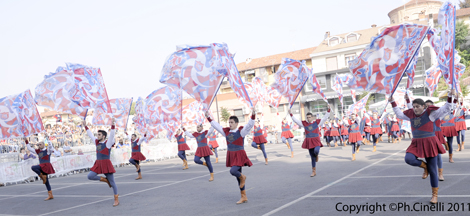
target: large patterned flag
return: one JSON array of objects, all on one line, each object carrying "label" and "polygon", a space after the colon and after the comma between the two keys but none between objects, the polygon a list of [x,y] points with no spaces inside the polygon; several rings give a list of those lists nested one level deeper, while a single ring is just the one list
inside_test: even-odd
[{"label": "large patterned flag", "polygon": [[111,99],[110,101],[112,113],[108,113],[103,110],[101,104],[94,110],[92,123],[95,125],[111,125],[113,116],[116,120],[116,128],[126,129],[128,119],[132,104],[133,98],[118,98],[116,99]]},{"label": "large patterned flag", "polygon": [[[397,88],[395,93],[394,96],[394,100],[396,103],[398,107],[405,107],[406,109],[406,100],[404,98],[406,93],[408,96],[412,102],[414,99],[413,94],[410,90],[399,88]],[[388,97],[386,97],[387,99],[388,101]]]},{"label": "large patterned flag", "polygon": [[354,113],[357,114],[361,112],[363,110],[365,110],[366,105],[370,95],[370,93],[364,97],[352,105],[351,105],[347,111],[347,114],[348,116]]},{"label": "large patterned flag", "polygon": [[270,106],[277,109],[279,106],[280,102],[282,98],[281,94],[277,90],[270,86],[265,85],[266,93],[266,103]]},{"label": "large patterned flag", "polygon": [[182,114],[182,93],[179,88],[169,86],[165,86],[152,92],[145,100],[145,106],[144,111],[145,115],[145,119],[147,127],[154,125],[159,125],[165,129],[169,132],[166,138],[170,139],[176,131],[175,129],[179,128],[181,124]]},{"label": "large patterned flag", "polygon": [[[341,79],[337,74],[333,82],[332,89],[338,94],[338,98],[341,104],[342,109],[343,111],[343,98],[342,83]],[[342,110],[341,113],[343,113]]]},{"label": "large patterned flag", "polygon": [[437,89],[438,83],[442,73],[438,64],[434,64],[436,65],[430,66],[432,67],[425,71],[425,84],[428,89],[429,89],[430,93],[431,96],[436,89]]},{"label": "large patterned flag", "polygon": [[77,64],[67,63],[67,69],[73,73],[73,78],[76,86],[76,90],[74,95],[72,95],[72,100],[79,105],[84,108],[90,109],[91,108],[97,108],[99,105],[106,113],[111,113],[112,111],[108,96],[100,68],[95,68],[88,66]]},{"label": "large patterned flag", "polygon": [[413,85],[414,81],[415,72],[417,64],[417,62],[419,54],[419,49],[418,49],[415,54],[415,55],[411,61],[409,66],[406,71],[407,77],[408,77],[407,82],[406,90],[407,89],[408,89]]},{"label": "large patterned flag", "polygon": [[325,102],[328,103],[328,101],[322,90],[320,85],[315,75],[316,74],[310,73],[310,77],[309,79],[312,86],[312,91],[315,92],[320,95]]},{"label": "large patterned flag", "polygon": [[442,70],[448,71],[450,77],[449,82],[453,89],[455,88],[457,83],[458,79],[456,79],[455,73],[453,65],[459,62],[454,62],[455,54],[456,54],[455,49],[455,30],[456,8],[451,2],[447,1],[441,7],[438,14],[438,23],[442,26],[442,30],[440,36],[440,51],[445,59]]},{"label": "large patterned flag", "polygon": [[145,134],[147,130],[147,125],[145,119],[145,102],[140,96],[136,102],[135,107],[135,109],[134,107],[135,113],[133,119],[133,121],[137,130],[140,134]]},{"label": "large patterned flag", "polygon": [[182,125],[187,128],[190,127],[197,126],[198,124],[202,124],[206,122],[205,113],[203,107],[201,103],[197,101],[194,101],[183,108],[182,114],[183,116]]},{"label": "large patterned flag", "polygon": [[356,80],[357,85],[367,91],[385,94],[392,95],[409,65],[412,59],[419,48],[429,29],[428,26],[413,24],[402,24],[395,26],[389,27],[372,40],[371,44],[366,47],[359,57],[349,62],[349,67]]},{"label": "large patterned flag", "polygon": [[216,50],[218,59],[217,63],[219,64],[218,69],[219,73],[227,77],[232,88],[236,94],[238,98],[243,98],[243,100],[249,102],[251,108],[254,106],[247,91],[246,90],[235,63],[233,59],[233,55],[229,52],[228,47],[225,43],[221,44],[213,43],[211,46]]},{"label": "large patterned flag", "polygon": [[356,92],[355,88],[357,88],[354,77],[351,73],[345,73],[347,74],[343,74],[337,75],[341,81],[342,86],[346,85],[350,88],[351,96],[354,104],[355,102],[356,104]]},{"label": "large patterned flag", "polygon": [[217,51],[212,44],[208,46],[190,46],[178,47],[179,50],[170,55],[166,61],[161,74],[160,82],[172,86],[180,88],[202,104],[204,110],[208,110],[219,89],[224,77],[218,70],[220,64]]},{"label": "large patterned flag", "polygon": [[[266,91],[267,91],[264,82],[258,77],[254,77],[251,83],[245,83],[244,86],[247,92],[250,96],[251,103],[255,106],[259,103],[263,106],[266,101],[267,94]],[[250,107],[250,101],[247,101],[245,98],[239,97],[239,101],[243,104],[248,105],[246,106]]]},{"label": "large patterned flag", "polygon": [[56,72],[46,75],[44,80],[36,86],[35,91],[35,100],[38,105],[54,110],[71,114],[81,116],[79,117],[85,118],[86,116],[87,110],[82,107],[77,103],[72,100],[72,97],[75,93],[77,89],[73,77],[73,72],[63,67],[58,67]]},{"label": "large patterned flag", "polygon": [[271,86],[277,90],[278,90],[280,94],[286,98],[290,105],[292,107],[296,99],[300,93],[303,87],[307,81],[311,73],[311,69],[306,66],[305,61],[300,62],[296,60],[287,58],[283,58],[278,70],[275,75],[275,81]]},{"label": "large patterned flag", "polygon": [[44,130],[42,120],[37,109],[36,104],[31,94],[30,89],[17,95],[13,95],[5,97],[0,99],[0,139],[7,139],[16,138],[27,137],[33,134],[39,133]]}]

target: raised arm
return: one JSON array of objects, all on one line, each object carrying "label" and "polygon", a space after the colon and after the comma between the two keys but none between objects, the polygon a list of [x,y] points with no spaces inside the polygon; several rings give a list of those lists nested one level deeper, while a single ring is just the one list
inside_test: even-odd
[{"label": "raised arm", "polygon": [[24,141],[26,145],[26,147],[32,154],[36,154],[37,156],[35,149],[31,147],[27,139],[25,137]]},{"label": "raised arm", "polygon": [[183,130],[186,136],[191,138],[195,138],[190,132],[185,130],[185,128],[183,128]]},{"label": "raised arm", "polygon": [[214,121],[210,118],[209,111],[206,111],[205,116],[210,123],[213,128],[217,131],[223,136],[225,137],[226,136],[222,127],[218,122]]},{"label": "raised arm", "polygon": [[246,124],[240,132],[242,137],[244,137],[249,134],[253,127],[254,127],[256,115],[255,112],[253,112],[251,117],[247,124]]},{"label": "raised arm", "polygon": [[110,134],[108,135],[108,139],[106,143],[107,148],[110,149],[112,149],[110,148],[114,145],[115,139],[115,119],[113,116],[112,120],[112,124]]},{"label": "raised arm", "polygon": [[146,133],[143,138],[142,136],[137,143],[137,145],[141,145],[141,143],[147,140]]},{"label": "raised arm", "polygon": [[329,117],[330,115],[330,108],[328,108],[328,110],[326,114],[324,115],[319,124],[318,127],[321,127],[326,121]]},{"label": "raised arm", "polygon": [[[432,112],[431,113],[429,117],[432,122],[433,122],[437,119],[445,115],[450,112],[452,105],[452,93],[448,98],[447,103],[443,106],[439,108],[439,109]],[[454,99],[454,104],[457,103],[457,99],[458,98]]]},{"label": "raised arm", "polygon": [[294,117],[292,113],[290,113],[291,112],[289,109],[289,112],[291,116],[292,119],[295,124],[296,124],[301,128],[303,128],[303,126],[302,122]]},{"label": "raised arm", "polygon": [[413,108],[412,103],[407,93],[405,95],[406,105],[408,109],[412,109]]},{"label": "raised arm", "polygon": [[82,124],[86,131],[88,136],[91,138],[92,143],[96,142],[96,138],[94,136],[92,131],[90,130],[89,129],[86,125],[85,120],[83,120]]},{"label": "raised arm", "polygon": [[208,131],[207,135],[208,137],[213,135],[215,132],[214,128],[211,126]]},{"label": "raised arm", "polygon": [[391,98],[390,96],[389,101],[391,104],[393,108],[393,110],[395,113],[398,119],[401,119],[410,121],[409,117],[405,116],[404,114],[397,105],[392,96]]}]

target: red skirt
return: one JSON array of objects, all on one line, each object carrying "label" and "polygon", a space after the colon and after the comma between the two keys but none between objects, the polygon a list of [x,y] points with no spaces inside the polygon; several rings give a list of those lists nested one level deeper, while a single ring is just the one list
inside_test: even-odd
[{"label": "red skirt", "polygon": [[330,136],[330,131],[325,131],[324,133],[324,137]]},{"label": "red skirt", "polygon": [[178,146],[178,151],[183,151],[190,150],[190,147],[186,144],[181,144],[179,145]]},{"label": "red skirt", "polygon": [[382,134],[382,131],[380,127],[376,128],[371,128],[371,132],[369,132],[373,135],[378,134]]},{"label": "red skirt", "polygon": [[455,126],[445,127],[441,126],[442,134],[446,137],[450,137],[457,136],[458,134]]},{"label": "red skirt", "polygon": [[303,149],[312,149],[318,146],[323,147],[323,146],[319,137],[313,137],[309,138],[305,138],[303,143],[302,146]]},{"label": "red skirt", "polygon": [[330,136],[340,136],[339,132],[337,131],[330,131]]},{"label": "red skirt", "polygon": [[226,166],[227,167],[238,166],[242,167],[243,166],[247,166],[249,167],[253,165],[252,163],[247,156],[245,150],[240,150],[238,151],[227,151]]},{"label": "red skirt", "polygon": [[398,125],[394,124],[394,126],[393,124],[391,130],[392,132],[395,131],[400,131],[400,129]]},{"label": "red skirt", "polygon": [[55,171],[51,163],[42,163],[44,164],[39,164],[39,167],[40,165],[42,171],[47,174],[54,174],[55,172]]},{"label": "red skirt", "polygon": [[341,130],[341,135],[349,135],[349,134],[348,130]]},{"label": "red skirt", "polygon": [[445,144],[446,142],[444,138],[444,136],[442,132],[443,131],[437,131],[435,132],[436,136],[441,144]]},{"label": "red skirt", "polygon": [[370,133],[371,131],[371,130],[370,126],[365,126],[364,128],[364,132]]},{"label": "red skirt", "polygon": [[457,131],[466,130],[466,125],[465,121],[458,121],[460,122],[455,122],[455,126]]},{"label": "red skirt", "polygon": [[438,154],[442,154],[446,153],[446,151],[442,144],[439,141],[436,136],[431,136],[433,137],[423,138],[413,138],[411,143],[409,147],[408,147],[406,151],[407,153],[411,153],[420,158],[434,157],[438,155]]},{"label": "red skirt", "polygon": [[217,142],[218,141],[209,141],[209,145],[211,145],[213,149],[214,148],[220,147],[219,146]]},{"label": "red skirt", "polygon": [[116,172],[114,168],[114,167],[109,159],[105,159],[103,160],[96,160],[93,166],[90,170],[98,174],[103,174],[114,173]]},{"label": "red skirt", "polygon": [[288,131],[284,131],[281,133],[281,137],[288,139],[289,138],[293,138],[294,136],[290,130]]},{"label": "red skirt", "polygon": [[265,137],[263,136],[257,136],[253,138],[253,142],[255,142],[257,144],[262,144],[267,143],[267,141]]},{"label": "red skirt", "polygon": [[359,141],[363,141],[361,140],[363,139],[360,133],[358,132],[356,133],[351,133],[350,132],[348,141],[351,143],[355,143]]},{"label": "red skirt", "polygon": [[210,146],[205,146],[201,147],[198,147],[195,153],[195,156],[202,157],[213,155],[213,154],[210,148],[208,147]]},{"label": "red skirt", "polygon": [[146,157],[140,152],[132,152],[131,157],[132,159],[142,161],[142,160],[146,160]]}]

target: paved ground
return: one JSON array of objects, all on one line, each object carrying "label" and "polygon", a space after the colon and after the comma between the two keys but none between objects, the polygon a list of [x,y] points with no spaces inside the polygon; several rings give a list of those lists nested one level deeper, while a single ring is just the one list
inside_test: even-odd
[{"label": "paved ground", "polygon": [[[439,212],[426,212],[431,196],[431,189],[429,179],[421,179],[422,169],[409,166],[404,161],[405,150],[411,140],[405,140],[397,144],[383,142],[378,145],[377,152],[372,153],[372,146],[362,146],[355,162],[351,162],[351,147],[322,148],[317,166],[317,176],[312,179],[308,152],[300,147],[301,143],[295,142],[295,157],[290,159],[290,152],[284,144],[271,144],[267,146],[269,165],[265,166],[261,151],[247,147],[247,153],[255,166],[244,168],[243,173],[248,176],[246,185],[249,202],[241,205],[234,204],[240,197],[236,179],[231,176],[225,165],[225,152],[220,152],[220,162],[214,166],[215,181],[208,183],[209,175],[207,168],[191,162],[189,170],[182,170],[180,158],[142,165],[143,179],[136,181],[135,167],[117,168],[116,180],[119,190],[121,204],[117,207],[112,207],[113,200],[112,191],[105,183],[86,180],[86,173],[52,179],[51,183],[55,199],[47,202],[42,200],[47,196],[44,185],[39,182],[0,187],[0,215],[122,215],[126,214],[141,215],[320,215],[350,215],[349,210],[354,209],[354,205],[364,205],[358,215],[372,214],[389,215],[395,214],[408,215],[441,214],[470,215],[470,189],[467,184],[470,180],[470,175],[468,165],[470,161],[470,146],[462,152],[454,152],[454,164],[448,163],[448,155],[443,156],[445,181],[440,183],[439,200],[442,204]],[[408,210],[402,208],[399,212],[391,210],[406,204],[410,206]],[[456,210],[459,206],[459,211],[448,212],[449,207]],[[383,206],[380,210],[377,205]],[[410,210],[423,210],[419,212]]]}]

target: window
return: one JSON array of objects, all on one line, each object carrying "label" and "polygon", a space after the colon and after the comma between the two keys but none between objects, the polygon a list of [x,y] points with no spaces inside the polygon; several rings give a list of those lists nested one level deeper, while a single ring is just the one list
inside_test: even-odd
[{"label": "window", "polygon": [[285,105],[284,104],[280,104],[277,110],[275,108],[271,107],[271,113],[282,112],[284,112],[284,107]]},{"label": "window", "polygon": [[[324,76],[320,76],[316,78],[318,79],[317,80],[322,90],[326,90],[327,88],[326,81],[326,77]],[[305,86],[307,92],[309,92],[313,91],[313,89],[310,81],[308,81]]]},{"label": "window", "polygon": [[334,46],[338,44],[339,44],[339,38],[335,37],[333,39],[332,37],[329,41],[329,46]]},{"label": "window", "polygon": [[422,60],[418,60],[416,66],[415,72],[415,76],[419,76],[424,75],[425,69],[424,60],[420,59]]},{"label": "window", "polygon": [[384,94],[380,94],[376,93],[375,96],[375,103],[380,102],[385,100],[385,95]]},{"label": "window", "polygon": [[416,88],[412,89],[413,96],[427,96],[426,91],[425,93],[425,88],[423,87],[421,88]]},{"label": "window", "polygon": [[320,114],[319,115],[321,118],[327,111],[327,103],[325,101],[321,100],[316,100],[318,101],[313,101],[309,103],[309,111],[314,115]]},{"label": "window", "polygon": [[337,62],[337,57],[335,56],[336,57],[332,57],[326,58],[326,61],[327,71],[337,70],[338,69]]},{"label": "window", "polygon": [[343,97],[343,109],[341,112],[341,107],[342,109],[341,103],[338,98],[335,99],[338,109],[337,107],[338,113],[342,115],[342,113],[346,112],[349,108],[349,106],[353,104],[353,102],[352,97],[348,96],[349,97]]},{"label": "window", "polygon": [[349,34],[347,37],[347,42],[352,42],[357,41],[357,35],[355,34]]},{"label": "window", "polygon": [[349,67],[349,61],[351,61],[356,58],[356,54],[354,53],[350,54],[346,54],[345,57],[345,63],[346,67]]},{"label": "window", "polygon": [[[294,103],[291,109],[293,115],[294,114],[300,114],[300,106],[299,102],[295,102],[297,103]],[[289,104],[286,105],[289,106]]]},{"label": "window", "polygon": [[247,72],[246,77],[246,82],[251,82],[254,77],[255,77],[255,73],[249,74]]},{"label": "window", "polygon": [[234,115],[237,116],[237,117],[239,121],[239,123],[241,123],[245,122],[245,117],[243,113],[243,109],[238,109],[234,110]]}]

